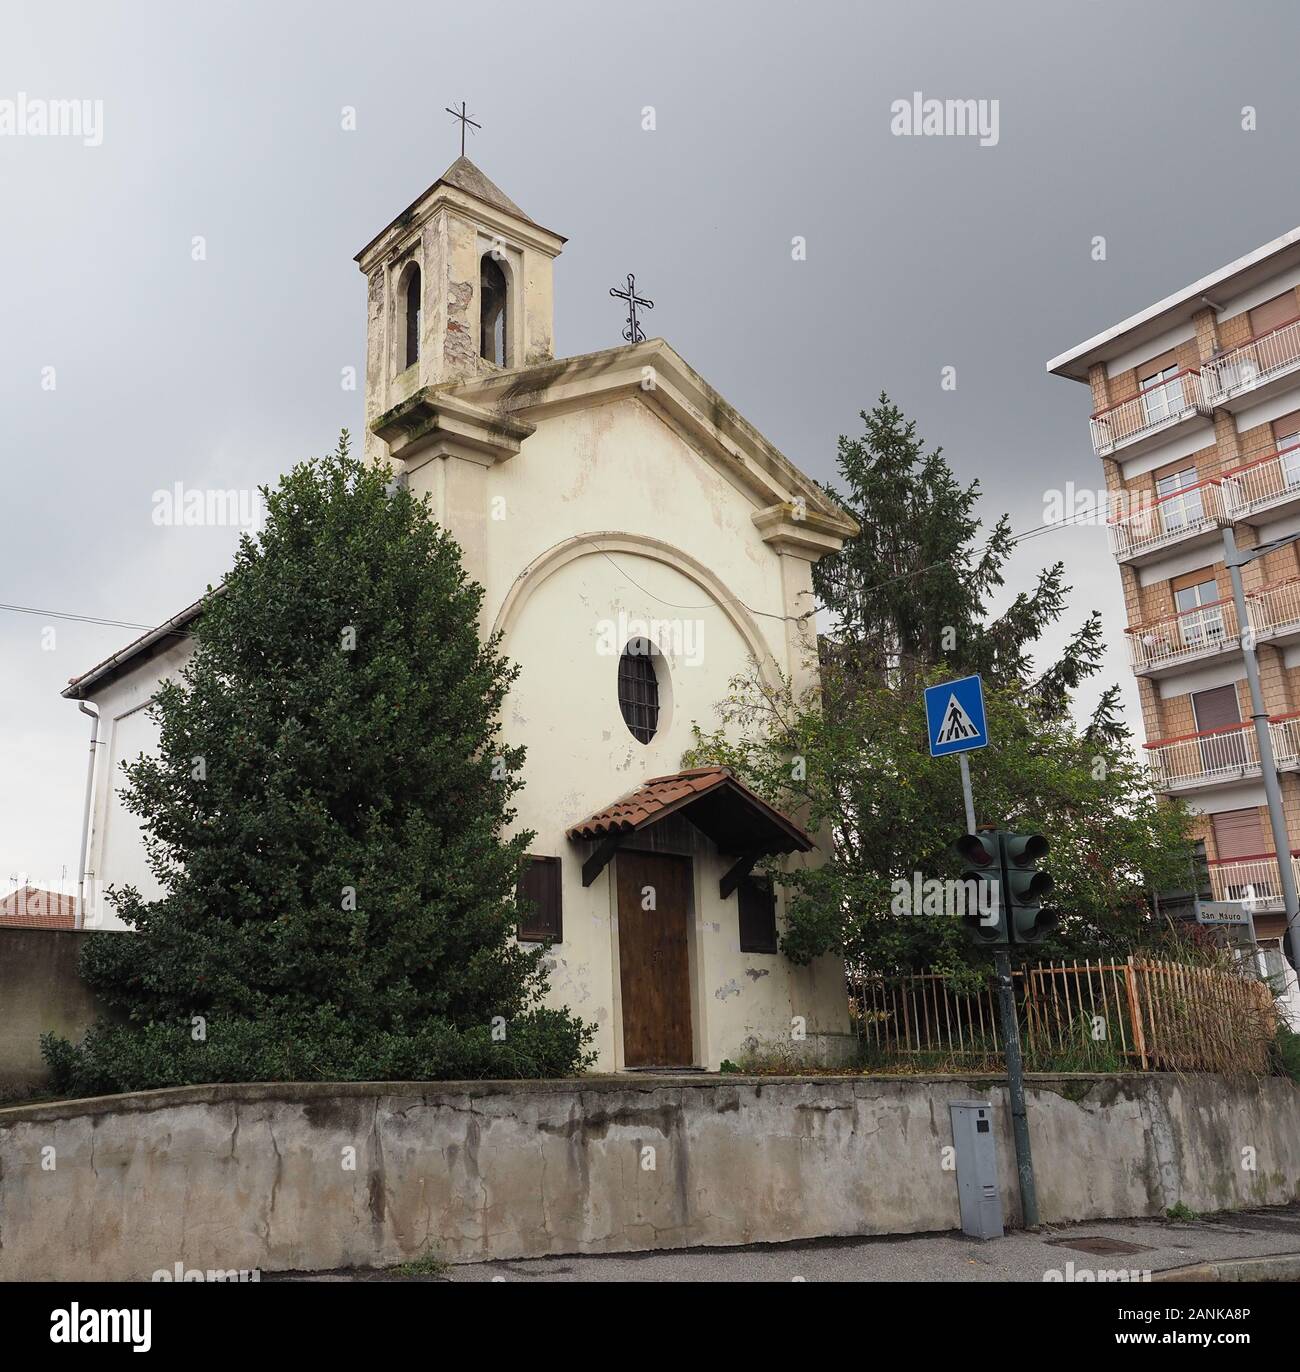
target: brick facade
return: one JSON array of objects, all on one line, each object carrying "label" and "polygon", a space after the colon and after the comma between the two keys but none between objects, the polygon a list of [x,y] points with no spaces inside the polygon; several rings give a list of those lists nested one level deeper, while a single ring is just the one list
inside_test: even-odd
[{"label": "brick facade", "polygon": [[[1183,487],[1215,488],[1204,504],[1209,511],[1217,498],[1229,513],[1239,549],[1257,547],[1261,528],[1289,518],[1300,528],[1300,453],[1293,476],[1279,465],[1277,436],[1294,417],[1239,425],[1239,412],[1251,410],[1253,403],[1225,404],[1207,382],[1218,379],[1224,353],[1259,338],[1260,306],[1224,318],[1207,305],[1190,314],[1192,336],[1138,364],[1113,371],[1106,362],[1089,362],[1086,373],[1095,417],[1135,398],[1152,375],[1170,368],[1196,373],[1196,396],[1207,363],[1206,403],[1195,423],[1213,422],[1205,443],[1190,454],[1159,462],[1163,437],[1145,441],[1146,458],[1134,463],[1120,442],[1101,459],[1107,488],[1117,496],[1113,520],[1158,508],[1158,481],[1180,473]],[[1259,776],[1210,776],[1201,785],[1195,751],[1207,734],[1197,730],[1197,693],[1218,691],[1202,701],[1202,712],[1218,720],[1227,712],[1222,687],[1234,688],[1246,747],[1253,748],[1249,692],[1234,635],[1215,641],[1202,653],[1194,634],[1218,612],[1235,625],[1231,586],[1217,529],[1202,530],[1119,566],[1131,643],[1141,657],[1152,643],[1175,642],[1174,652],[1196,659],[1137,675],[1148,759],[1175,739],[1192,762],[1193,781],[1176,790],[1196,810],[1232,810],[1230,784],[1247,796],[1261,793]],[[1259,637],[1257,652],[1265,708],[1288,740],[1293,736],[1279,722],[1300,713],[1300,546],[1292,543],[1244,567],[1243,588],[1274,638]],[[1245,863],[1240,834],[1251,835],[1244,814],[1219,821],[1224,833],[1236,824],[1238,851],[1225,857],[1218,852],[1213,813],[1198,814],[1193,825],[1225,887],[1222,898],[1241,898],[1224,873],[1228,862]],[[1300,853],[1300,756],[1286,761],[1278,754],[1291,849]],[[1290,378],[1269,377],[1268,414],[1273,415],[1294,387],[1292,411],[1300,411],[1300,358]],[[1244,510],[1242,492],[1263,489],[1271,479],[1270,508]],[[1258,813],[1261,854],[1274,854],[1267,808],[1258,804]],[[1261,936],[1279,932],[1282,916],[1261,910],[1256,925]],[[1281,296],[1267,302],[1262,315],[1272,322],[1288,311]],[[1174,597],[1182,590],[1200,607],[1180,614]],[[1240,472],[1262,458],[1266,469],[1247,479]],[[1168,428],[1182,440],[1171,451],[1187,445],[1177,417]],[[1294,626],[1278,631],[1280,624],[1294,605]],[[1300,316],[1300,292],[1288,292]],[[1121,353],[1125,341],[1118,337],[1111,350]],[[1144,468],[1125,478],[1124,467]],[[1292,526],[1265,532],[1270,539]],[[1168,575],[1160,575],[1162,561],[1170,562]]]}]

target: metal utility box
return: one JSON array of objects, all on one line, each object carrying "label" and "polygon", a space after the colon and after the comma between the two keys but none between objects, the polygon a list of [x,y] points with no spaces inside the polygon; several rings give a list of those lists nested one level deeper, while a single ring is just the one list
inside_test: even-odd
[{"label": "metal utility box", "polygon": [[1001,1237],[1004,1233],[1002,1204],[998,1184],[996,1149],[992,1106],[986,1102],[967,1100],[950,1102],[949,1108],[954,1146],[962,1231],[969,1236],[984,1239]]}]

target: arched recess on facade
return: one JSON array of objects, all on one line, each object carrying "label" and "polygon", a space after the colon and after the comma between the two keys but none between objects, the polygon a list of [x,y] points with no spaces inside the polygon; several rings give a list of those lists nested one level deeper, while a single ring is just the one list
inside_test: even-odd
[{"label": "arched recess on facade", "polygon": [[[492,631],[501,633],[504,644],[532,593],[555,572],[580,558],[608,554],[616,560],[619,553],[635,555],[673,568],[699,587],[741,636],[764,681],[774,689],[779,689],[781,673],[751,614],[711,570],[678,548],[649,536],[610,532],[595,532],[574,536],[557,543],[534,559],[515,579],[496,616]],[[675,613],[689,613],[693,607],[662,606],[665,618]]]}]

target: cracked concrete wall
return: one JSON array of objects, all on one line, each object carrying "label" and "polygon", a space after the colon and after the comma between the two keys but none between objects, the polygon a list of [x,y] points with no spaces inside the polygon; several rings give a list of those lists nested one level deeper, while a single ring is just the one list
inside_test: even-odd
[{"label": "cracked concrete wall", "polygon": [[[454,1261],[794,1240],[812,1237],[954,1229],[959,1222],[955,1175],[944,1168],[949,1101],[977,1096],[996,1106],[1002,1203],[1009,1218],[1018,1211],[1013,1156],[1004,1092],[988,1078],[676,1078],[523,1083],[213,1085],[0,1111],[0,1279],[142,1279],[179,1261],[196,1268],[318,1269],[393,1264],[429,1252]],[[1200,1211],[1292,1201],[1300,1184],[1300,1095],[1288,1080],[1233,1084],[1214,1077],[1117,1076],[1034,1077],[1027,1092],[1041,1206],[1046,1222],[1158,1214],[1178,1202]]]}]

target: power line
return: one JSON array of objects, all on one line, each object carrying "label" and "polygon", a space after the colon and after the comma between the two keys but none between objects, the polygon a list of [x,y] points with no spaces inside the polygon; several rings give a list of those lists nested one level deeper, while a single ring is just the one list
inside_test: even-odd
[{"label": "power line", "polygon": [[98,625],[148,631],[158,626],[84,615],[74,613],[42,609],[23,605],[0,603],[0,610],[28,614],[50,619],[81,622]]},{"label": "power line", "polygon": [[[691,611],[701,611],[714,608],[718,604],[737,604],[752,615],[784,621],[802,621],[826,606],[820,604],[799,615],[786,615],[755,609],[739,598],[729,598],[699,606],[683,605],[665,600],[641,585],[616,562],[611,555],[592,540],[588,540],[595,551],[599,552],[627,581],[648,597],[669,608]],[[26,614],[49,619],[148,632],[162,626],[157,625],[0,602],[0,611]],[[1092,516],[1092,511],[1082,511],[1075,515],[1033,527],[1021,533],[1010,536],[1007,546],[1012,546],[1057,529],[1075,524]],[[910,570],[864,588],[864,594],[954,563],[953,557]],[[984,552],[996,541],[993,535],[977,551]],[[188,631],[176,629],[170,631],[179,636],[189,636]]]}]

